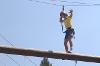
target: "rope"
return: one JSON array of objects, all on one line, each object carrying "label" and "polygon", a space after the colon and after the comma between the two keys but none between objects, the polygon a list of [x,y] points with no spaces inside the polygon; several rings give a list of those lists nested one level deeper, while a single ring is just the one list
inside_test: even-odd
[{"label": "rope", "polygon": [[[72,3],[76,3],[76,4],[64,5],[67,6],[100,6],[100,4],[98,3],[91,3],[93,4],[79,2],[72,2],[64,1],[60,1],[63,2]],[[36,0],[29,0],[37,3],[45,4],[58,6],[62,6],[62,4],[54,4],[49,2]]]},{"label": "rope", "polygon": [[30,61],[30,62],[36,66],[38,65],[35,63],[30,59],[26,56],[23,56]]},{"label": "rope", "polygon": [[4,36],[0,33],[1,38],[11,45],[11,46],[15,47],[14,46],[9,40],[7,40],[5,36]]},{"label": "rope", "polygon": [[[5,39],[7,38],[0,33],[0,37],[7,42],[12,46],[15,47],[8,39]],[[20,66],[20,64],[12,58],[10,56],[6,55],[7,56],[19,66]],[[25,56],[26,58],[27,59],[33,64],[36,66],[37,66],[32,60]]]},{"label": "rope", "polygon": [[63,31],[63,24],[61,23],[62,33]]},{"label": "rope", "polygon": [[13,59],[13,58],[8,55],[5,56],[9,57],[9,59],[10,59],[14,62],[19,66],[21,65]]},{"label": "rope", "polygon": [[77,65],[77,60],[75,60],[75,66]]}]

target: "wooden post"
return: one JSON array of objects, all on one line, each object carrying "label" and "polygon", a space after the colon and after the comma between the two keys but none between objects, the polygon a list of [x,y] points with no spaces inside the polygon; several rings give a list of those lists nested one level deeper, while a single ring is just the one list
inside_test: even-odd
[{"label": "wooden post", "polygon": [[32,49],[19,48],[11,47],[4,46],[0,46],[0,53],[10,54],[19,55],[30,56],[43,57],[53,58],[58,59],[63,59],[67,60],[65,59],[70,60],[75,60],[80,61],[91,62],[100,63],[100,56],[92,56],[79,54],[71,53],[62,53],[50,51],[44,51]]}]

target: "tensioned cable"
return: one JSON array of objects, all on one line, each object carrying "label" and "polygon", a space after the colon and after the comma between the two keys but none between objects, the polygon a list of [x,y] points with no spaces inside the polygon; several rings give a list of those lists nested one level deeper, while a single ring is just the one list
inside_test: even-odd
[{"label": "tensioned cable", "polygon": [[25,56],[24,57],[26,58],[32,63],[36,66],[38,65],[32,61],[32,60]]},{"label": "tensioned cable", "polygon": [[88,3],[78,2],[74,1],[76,2],[71,2],[63,0],[57,0],[57,1],[69,3],[78,4],[90,4]]},{"label": "tensioned cable", "polygon": [[[14,47],[14,45],[10,42],[8,41],[10,40],[8,40],[1,34],[0,33],[0,37],[7,42],[12,46]],[[8,58],[14,62],[19,66],[20,66],[20,64],[8,55],[6,55]]]},{"label": "tensioned cable", "polygon": [[13,58],[8,55],[5,56],[9,57],[9,59],[10,59],[14,62],[19,66],[21,65],[13,59]]},{"label": "tensioned cable", "polygon": [[[1,38],[5,40],[7,42],[12,46],[15,47],[8,39],[5,39],[7,38],[0,33]],[[32,60],[25,56],[26,58],[27,59],[33,64],[36,66],[37,66]],[[12,59],[15,63],[18,63],[17,65],[19,65],[19,63],[15,61],[14,59],[7,55],[8,57]]]},{"label": "tensioned cable", "polygon": [[[100,6],[100,4],[95,3],[95,4],[84,3],[78,2],[67,2],[69,3],[76,3],[78,4],[73,4],[67,5],[65,4],[64,6]],[[59,6],[63,6],[64,5],[59,4],[56,4],[44,1],[34,0],[29,0],[37,3],[52,5]],[[64,2],[64,1],[60,1],[63,2]],[[68,1],[65,1],[66,2]]]},{"label": "tensioned cable", "polygon": [[12,46],[14,47],[14,45],[8,40],[0,33],[1,38],[11,45]]},{"label": "tensioned cable", "polygon": [[43,1],[33,0],[29,0],[31,1],[44,4],[54,5],[59,6],[63,6],[61,5],[55,4]]}]

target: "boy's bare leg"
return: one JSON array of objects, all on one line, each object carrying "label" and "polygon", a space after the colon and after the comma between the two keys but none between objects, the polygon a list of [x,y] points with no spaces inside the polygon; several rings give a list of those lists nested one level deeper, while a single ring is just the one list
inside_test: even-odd
[{"label": "boy's bare leg", "polygon": [[64,39],[64,44],[66,52],[68,52],[68,47],[67,42],[68,44],[68,39]]},{"label": "boy's bare leg", "polygon": [[72,51],[73,44],[72,41],[72,37],[69,37],[69,39],[70,51]]}]

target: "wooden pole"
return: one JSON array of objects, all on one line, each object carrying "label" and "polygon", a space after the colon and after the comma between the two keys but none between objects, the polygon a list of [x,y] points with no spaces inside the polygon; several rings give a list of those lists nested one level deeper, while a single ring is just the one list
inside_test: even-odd
[{"label": "wooden pole", "polygon": [[10,47],[4,46],[0,46],[0,53],[10,54],[19,55],[30,56],[43,57],[53,58],[58,59],[63,59],[67,60],[65,59],[70,60],[75,60],[80,61],[91,62],[100,63],[100,56],[92,56],[79,54],[71,53],[63,53],[48,51],[44,51],[31,49],[19,48]]}]

